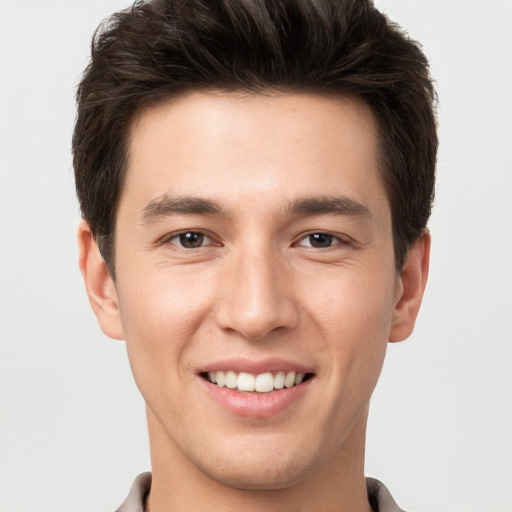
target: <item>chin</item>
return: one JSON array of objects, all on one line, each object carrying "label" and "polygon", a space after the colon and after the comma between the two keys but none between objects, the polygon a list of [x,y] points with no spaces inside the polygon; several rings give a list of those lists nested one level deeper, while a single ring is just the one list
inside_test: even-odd
[{"label": "chin", "polygon": [[249,490],[266,491],[281,490],[289,488],[295,485],[305,478],[301,471],[292,471],[284,473],[270,472],[266,470],[263,471],[259,468],[253,471],[244,467],[244,470],[236,472],[231,471],[227,472],[215,472],[218,473],[209,475],[223,485],[233,488],[243,490]]},{"label": "chin", "polygon": [[217,459],[216,463],[207,468],[203,466],[202,470],[219,483],[233,488],[245,490],[279,490],[288,488],[293,486],[305,478],[312,471],[313,461],[308,461],[304,455],[289,453],[278,453],[274,452],[269,454],[255,451],[251,452],[238,453],[224,461]]}]

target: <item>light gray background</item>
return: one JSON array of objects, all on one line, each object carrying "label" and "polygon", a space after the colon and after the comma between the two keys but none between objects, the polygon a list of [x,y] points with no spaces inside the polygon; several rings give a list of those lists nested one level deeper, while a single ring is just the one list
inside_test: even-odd
[{"label": "light gray background", "polygon": [[[70,141],[74,116],[74,88],[87,61],[91,34],[102,17],[128,4],[119,0],[0,0],[0,398],[0,512],[59,512],[112,511],[120,504],[136,474],[149,468],[143,403],[132,381],[123,344],[104,338],[89,308],[77,266],[75,237],[78,215],[72,180]],[[376,4],[422,42],[438,84],[440,99],[440,146],[436,208],[430,225],[433,236],[431,277],[415,334],[406,342],[390,347],[381,381],[375,395],[369,428],[367,473],[386,482],[403,508],[419,512],[487,512],[512,510],[512,100],[512,2],[508,0],[380,0]]]}]

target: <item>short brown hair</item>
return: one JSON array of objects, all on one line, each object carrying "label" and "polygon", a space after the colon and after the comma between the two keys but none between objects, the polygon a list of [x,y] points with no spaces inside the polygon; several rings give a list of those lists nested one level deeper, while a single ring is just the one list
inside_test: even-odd
[{"label": "short brown hair", "polygon": [[73,139],[73,156],[77,191],[83,218],[87,220],[110,271],[114,277],[114,236],[116,212],[126,171],[128,131],[135,117],[145,107],[186,91],[212,89],[258,92],[271,91],[355,95],[370,105],[378,124],[380,157],[383,177],[391,207],[396,268],[402,268],[408,249],[420,235],[430,215],[434,191],[437,140],[435,116],[435,92],[429,75],[428,62],[419,45],[375,8],[371,0],[154,0],[146,2],[137,2],[129,9],[115,14],[101,24],[93,39],[91,59],[77,91],[78,112]]}]

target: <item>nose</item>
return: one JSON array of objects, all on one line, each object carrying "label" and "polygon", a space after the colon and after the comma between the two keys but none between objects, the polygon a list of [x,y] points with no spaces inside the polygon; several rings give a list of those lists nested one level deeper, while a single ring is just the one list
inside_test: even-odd
[{"label": "nose", "polygon": [[217,304],[216,315],[217,324],[221,329],[234,331],[246,339],[255,340],[260,340],[277,330],[292,329],[297,326],[299,319],[298,305],[294,298],[291,270],[281,256],[273,253],[270,249],[265,251],[261,250],[242,250],[234,253],[226,266],[226,272],[223,277],[222,290]]}]

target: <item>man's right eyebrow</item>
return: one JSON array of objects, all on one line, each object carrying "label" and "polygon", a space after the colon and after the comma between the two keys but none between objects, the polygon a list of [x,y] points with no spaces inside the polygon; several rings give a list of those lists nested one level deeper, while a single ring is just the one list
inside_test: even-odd
[{"label": "man's right eyebrow", "polygon": [[219,205],[212,201],[207,199],[189,196],[183,197],[170,197],[165,194],[150,201],[145,207],[143,211],[142,218],[144,224],[148,224],[154,222],[163,217],[179,214],[200,215],[217,215],[226,216],[225,212]]}]

